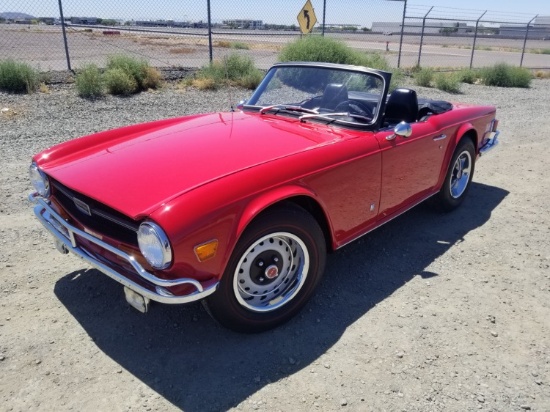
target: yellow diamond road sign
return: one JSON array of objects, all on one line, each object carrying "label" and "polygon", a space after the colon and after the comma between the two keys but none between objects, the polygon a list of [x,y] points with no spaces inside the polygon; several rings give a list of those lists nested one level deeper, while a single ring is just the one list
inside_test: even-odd
[{"label": "yellow diamond road sign", "polygon": [[305,34],[310,33],[317,21],[313,7],[310,0],[307,0],[297,17],[298,22],[302,33]]}]

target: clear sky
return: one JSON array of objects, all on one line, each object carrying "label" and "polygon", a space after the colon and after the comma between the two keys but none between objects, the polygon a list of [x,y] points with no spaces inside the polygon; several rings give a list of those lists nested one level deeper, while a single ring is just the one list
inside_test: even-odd
[{"label": "clear sky", "polygon": [[[170,19],[178,21],[189,20],[207,20],[206,0],[118,0],[100,1],[78,0],[63,0],[63,7],[65,16],[97,17],[127,19]],[[525,0],[519,1],[501,0],[407,0],[407,16],[422,16],[435,4],[430,17],[465,19],[476,19],[487,9],[484,19],[513,22],[527,22],[537,14],[550,16],[550,0]],[[212,18],[216,22],[226,19],[256,19],[269,23],[296,24],[296,17],[306,0],[211,0]],[[355,24],[368,27],[375,21],[401,21],[403,1],[367,0],[326,0],[326,24]],[[58,0],[1,0],[0,5],[0,12],[13,11],[23,12],[36,16],[59,16]],[[318,20],[322,21],[323,7],[323,0],[311,0]]]}]

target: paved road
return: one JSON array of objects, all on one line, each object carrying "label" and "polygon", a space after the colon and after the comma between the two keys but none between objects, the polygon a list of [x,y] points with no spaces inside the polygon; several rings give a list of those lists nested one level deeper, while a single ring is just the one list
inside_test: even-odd
[{"label": "paved road", "polygon": [[[154,66],[168,66],[199,67],[208,63],[209,58],[207,33],[205,29],[144,29],[134,28],[117,35],[104,35],[102,29],[88,29],[70,26],[68,30],[68,42],[72,68],[78,68],[87,63],[94,63],[103,66],[109,54],[124,53],[146,58]],[[60,26],[34,26],[0,25],[0,53],[3,57],[28,62],[42,70],[63,70],[68,68]],[[293,33],[250,31],[229,32],[220,30],[213,33],[214,59],[236,51],[219,45],[224,42],[245,42],[250,49],[237,52],[250,55],[260,68],[267,68],[277,61],[277,53],[283,45],[297,38]],[[472,39],[441,36],[425,36],[420,65],[434,67],[466,67],[470,65]],[[503,61],[515,66],[520,64],[523,41],[511,39],[478,38],[472,66],[479,67]],[[365,51],[376,51],[384,53],[392,66],[398,66],[399,35],[362,34],[329,34],[334,37],[344,41],[353,48]],[[531,52],[537,50],[550,50],[550,41],[529,40],[523,62],[524,67],[537,68],[550,68],[550,54],[538,54]],[[418,63],[420,36],[405,36],[400,63],[401,67],[409,67]]]}]

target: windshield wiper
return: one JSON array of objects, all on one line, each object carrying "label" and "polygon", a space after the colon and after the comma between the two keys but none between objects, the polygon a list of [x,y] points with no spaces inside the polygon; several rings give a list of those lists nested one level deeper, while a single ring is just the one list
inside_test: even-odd
[{"label": "windshield wiper", "polygon": [[362,115],[349,113],[350,112],[339,112],[335,113],[325,113],[307,114],[300,116],[299,120],[302,121],[312,118],[318,118],[328,120],[330,124],[338,119],[333,119],[333,117],[350,117],[355,119],[359,119],[369,123],[372,122],[372,119],[368,117]]},{"label": "windshield wiper", "polygon": [[310,113],[308,114],[316,115],[320,113],[316,110],[304,108],[300,106],[294,105],[286,105],[278,104],[280,105],[275,105],[263,107],[260,111],[259,110],[260,114],[264,114],[269,111],[273,111],[276,113],[280,111],[292,111]]}]

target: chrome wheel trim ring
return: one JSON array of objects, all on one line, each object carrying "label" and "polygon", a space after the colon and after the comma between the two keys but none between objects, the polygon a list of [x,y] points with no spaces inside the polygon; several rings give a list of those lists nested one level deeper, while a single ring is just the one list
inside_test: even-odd
[{"label": "chrome wheel trim ring", "polygon": [[[250,311],[263,313],[277,310],[292,300],[302,288],[306,280],[310,264],[310,257],[305,243],[296,235],[286,232],[277,232],[264,236],[257,240],[243,253],[236,267],[233,279],[233,292],[239,304]],[[261,285],[252,279],[251,272],[255,270],[254,264],[260,256],[268,251],[282,257],[281,267],[276,278],[271,280],[268,285]]]},{"label": "chrome wheel trim ring", "polygon": [[465,150],[456,158],[450,178],[450,194],[452,198],[456,199],[460,197],[465,191],[468,185],[471,175],[472,159],[471,155],[469,151]]}]

